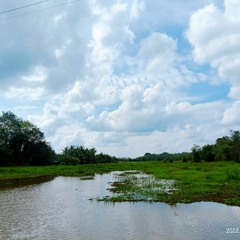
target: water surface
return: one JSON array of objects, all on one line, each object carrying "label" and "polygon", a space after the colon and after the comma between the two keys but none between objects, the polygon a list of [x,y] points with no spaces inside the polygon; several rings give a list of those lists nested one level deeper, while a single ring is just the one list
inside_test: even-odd
[{"label": "water surface", "polygon": [[58,177],[51,181],[43,183],[0,191],[0,214],[1,219],[0,232],[0,239],[48,239],[53,240],[57,239],[70,240],[126,240],[193,239],[240,239],[240,234],[226,234],[226,228],[240,228],[240,208],[228,206],[222,204],[207,202],[202,202],[190,204],[176,204],[174,207],[164,203],[120,203],[112,204],[88,200],[92,198],[101,197],[110,194],[107,189],[109,186],[108,182],[113,181],[114,173],[102,175],[96,175],[93,180],[80,180],[80,178],[70,177]]}]

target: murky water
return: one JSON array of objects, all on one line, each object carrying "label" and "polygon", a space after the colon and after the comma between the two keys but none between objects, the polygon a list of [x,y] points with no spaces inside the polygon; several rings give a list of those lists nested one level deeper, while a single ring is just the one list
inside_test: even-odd
[{"label": "murky water", "polygon": [[113,181],[113,173],[104,175],[96,175],[94,180],[81,180],[77,178],[58,177],[51,181],[39,184],[0,191],[0,239],[19,239],[76,240],[133,240],[196,239],[240,239],[240,233],[226,233],[227,229],[240,228],[240,207],[232,207],[216,203],[204,202],[189,204],[178,204],[174,207],[163,203],[122,203],[110,204],[88,200],[91,198],[100,197],[105,195],[109,195],[107,183]]}]

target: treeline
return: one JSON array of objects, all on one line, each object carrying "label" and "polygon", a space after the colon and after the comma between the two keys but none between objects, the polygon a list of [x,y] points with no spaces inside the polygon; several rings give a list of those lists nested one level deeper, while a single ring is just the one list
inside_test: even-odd
[{"label": "treeline", "polygon": [[194,145],[192,149],[192,161],[195,162],[199,162],[204,161],[208,162],[219,161],[229,161],[240,162],[240,132],[238,131],[230,131],[230,136],[225,136],[217,139],[215,143],[216,144],[209,145],[211,144],[204,145],[203,147],[197,146],[199,145]]},{"label": "treeline", "polygon": [[131,161],[155,161],[172,162],[176,161],[189,162],[187,161],[199,162],[206,161],[204,162],[225,161],[229,161],[240,162],[240,131],[230,131],[230,136],[225,136],[217,139],[215,144],[208,144],[201,147],[198,145],[193,145],[192,152],[172,153],[174,154],[165,152],[158,154],[145,153],[144,156],[133,159]]},{"label": "treeline", "polygon": [[144,156],[135,158],[119,158],[102,153],[98,154],[95,148],[86,148],[83,146],[72,146],[64,148],[61,154],[56,154],[49,143],[45,139],[44,135],[40,130],[40,129],[30,122],[19,118],[11,112],[3,112],[0,118],[0,166],[37,166],[54,164],[73,165],[100,163],[109,163],[131,161],[155,161],[172,162],[179,161],[186,162],[191,161],[196,162],[207,161],[205,162],[220,161],[231,161],[240,162],[240,131],[231,131],[229,136],[225,136],[217,139],[215,144],[208,144],[201,147],[197,145],[194,145],[191,152],[173,153],[164,152],[159,154],[146,153]]},{"label": "treeline", "polygon": [[72,146],[64,148],[61,154],[56,154],[49,143],[45,139],[44,135],[37,126],[26,120],[23,120],[11,112],[3,112],[0,118],[0,167],[5,166],[38,166],[55,164],[74,165],[96,163],[104,163],[117,162],[123,160],[122,158],[118,158],[103,153],[97,154],[96,148],[86,148],[82,146]]},{"label": "treeline", "polygon": [[191,161],[192,157],[192,153],[188,152],[177,153],[173,153],[163,152],[164,153],[157,154],[145,153],[145,155],[140,157],[138,157],[134,159],[131,160],[134,161],[157,161],[170,162],[181,161],[186,162]]},{"label": "treeline", "polygon": [[103,153],[97,154],[97,152],[95,148],[86,148],[82,146],[73,146],[73,145],[69,147],[65,147],[62,153],[58,155],[59,159],[59,164],[70,165],[86,164],[105,163],[117,162],[118,160],[117,158]]}]

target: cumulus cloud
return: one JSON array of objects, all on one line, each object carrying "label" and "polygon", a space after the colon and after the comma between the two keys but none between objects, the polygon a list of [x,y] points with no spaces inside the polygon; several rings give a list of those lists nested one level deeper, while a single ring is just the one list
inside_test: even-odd
[{"label": "cumulus cloud", "polygon": [[193,46],[193,56],[195,61],[200,64],[210,64],[212,68],[217,70],[219,77],[230,83],[231,87],[228,96],[233,100],[223,112],[224,114],[222,119],[222,123],[233,129],[238,128],[240,112],[239,110],[240,84],[240,44],[239,46],[240,38],[240,19],[239,15],[240,7],[240,2],[236,0],[225,0],[223,9],[218,8],[215,4],[210,4],[193,14],[190,20],[189,27],[186,33],[187,38]]},{"label": "cumulus cloud", "polygon": [[23,87],[22,88],[10,87],[10,88],[6,94],[4,95],[8,98],[15,98],[31,100],[37,100],[44,95],[44,89],[40,87],[35,88]]},{"label": "cumulus cloud", "polygon": [[[236,99],[240,96],[239,83],[239,32],[238,1],[226,0],[224,7],[217,0],[189,1],[185,5],[179,0],[167,1],[125,0],[117,1],[109,0],[99,1],[95,0],[87,1],[83,0],[77,3],[2,22],[0,28],[0,98],[3,103],[16,102],[12,108],[39,126],[45,133],[48,139],[58,151],[71,144],[95,147],[100,151],[120,156],[135,156],[150,152],[190,150],[193,143],[202,144],[226,133],[229,127],[237,123],[239,103],[233,101],[229,103],[223,100],[209,102],[197,99],[202,97],[188,92],[191,86],[203,82],[213,84],[212,76],[218,82],[228,81],[231,85],[230,97]],[[189,54],[187,39],[192,46],[194,63],[189,56],[183,56],[182,52]],[[2,10],[15,7],[10,2],[0,4]],[[189,25],[186,31],[186,39],[181,38],[191,14]],[[210,65],[210,71],[203,69],[195,64]],[[50,6],[50,3],[43,3],[41,7]],[[213,70],[217,70],[218,76],[216,76]]]},{"label": "cumulus cloud", "polygon": [[222,10],[217,7],[213,4],[208,5],[192,15],[186,35],[193,47],[193,55],[196,62],[200,64],[209,64],[218,71],[220,77],[230,82],[232,86],[229,96],[234,99],[239,99],[239,83],[240,79],[239,76],[240,70],[239,66],[240,60],[240,48],[239,44],[240,40],[240,27],[239,29],[240,20],[239,15],[235,13],[240,10],[240,2],[236,0],[225,0],[225,8]]},{"label": "cumulus cloud", "polygon": [[152,34],[152,35],[141,41],[140,48],[138,52],[138,55],[139,59],[144,59],[142,60],[146,62],[146,70],[150,72],[155,71],[159,71],[160,68],[163,68],[167,66],[172,63],[175,59],[176,47],[176,41],[174,40],[170,37],[165,34],[164,34],[156,32]]},{"label": "cumulus cloud", "polygon": [[239,126],[240,122],[240,110],[239,112],[240,106],[240,101],[235,101],[237,102],[234,102],[230,108],[229,108],[224,112],[223,123],[228,125]]}]

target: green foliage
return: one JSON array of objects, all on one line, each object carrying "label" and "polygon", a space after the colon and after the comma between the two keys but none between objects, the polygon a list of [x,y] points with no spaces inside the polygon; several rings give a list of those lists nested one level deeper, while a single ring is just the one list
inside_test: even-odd
[{"label": "green foliage", "polygon": [[238,131],[231,131],[231,135],[230,138],[232,143],[231,146],[232,144],[231,155],[233,160],[237,162],[240,162],[240,132]]},{"label": "green foliage", "polygon": [[107,163],[116,162],[119,160],[115,157],[111,156],[107,154],[99,153],[101,154],[97,154],[96,157],[96,163]]},{"label": "green foliage", "polygon": [[12,150],[9,145],[5,144],[0,144],[0,166],[8,166],[13,165],[14,160],[13,158],[13,154]]},{"label": "green foliage", "polygon": [[204,161],[208,162],[212,162],[215,161],[214,146],[212,145],[208,145],[210,144],[203,146],[201,152],[201,156],[203,160]]},{"label": "green foliage", "polygon": [[231,205],[236,205],[240,206],[240,197],[237,197],[233,198],[229,198],[225,199],[225,203]]},{"label": "green foliage", "polygon": [[[157,154],[145,153],[145,155],[141,157],[135,158],[137,159],[132,159],[132,161],[156,161],[171,162],[180,161],[187,162],[191,160],[191,153],[184,152],[180,153],[170,153],[164,152],[160,154]],[[129,162],[129,159],[128,160]]]},{"label": "green foliage", "polygon": [[69,147],[65,147],[62,153],[62,154],[59,155],[61,162],[61,164],[68,165],[88,164],[99,163],[107,163],[116,162],[117,160],[117,158],[111,156],[106,154],[100,153],[101,154],[96,154],[96,149],[94,148],[86,148],[82,146],[73,146],[73,145]]},{"label": "green foliage", "polygon": [[219,138],[216,140],[216,144],[214,146],[214,153],[217,161],[230,161],[231,159],[231,148],[232,146],[230,138],[227,136],[223,136],[225,137]]},{"label": "green foliage", "polygon": [[95,163],[95,156],[96,150],[94,149],[88,149],[81,146],[82,147],[74,146],[73,145],[69,147],[65,147],[62,154],[60,155],[61,163],[67,165],[74,165],[88,163],[88,161]]},{"label": "green foliage", "polygon": [[194,145],[192,149],[192,161],[194,162],[207,161],[205,162],[222,161],[231,161],[240,162],[240,132],[238,131],[230,131],[230,136],[226,136],[217,139],[215,144],[212,145],[208,144],[203,146],[202,148],[197,145]]},{"label": "green foliage", "polygon": [[0,118],[0,166],[12,166],[31,165],[43,165],[50,164],[55,154],[50,145],[46,142],[44,138],[44,134],[34,125],[28,121],[20,119],[16,115],[11,112],[3,112]]},{"label": "green foliage", "polygon": [[201,150],[199,146],[198,145],[194,145],[192,149],[192,161],[195,162],[201,162]]},{"label": "green foliage", "polygon": [[174,180],[166,180],[157,178],[152,175],[144,174],[138,171],[139,172],[125,172],[121,174],[115,174],[116,181],[111,184],[111,188],[109,189],[114,195],[96,199],[99,201],[117,202],[128,201],[145,201],[150,202],[157,201],[161,200],[163,195],[170,194],[178,190],[174,188]]}]

